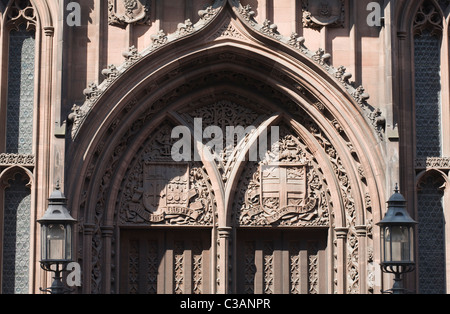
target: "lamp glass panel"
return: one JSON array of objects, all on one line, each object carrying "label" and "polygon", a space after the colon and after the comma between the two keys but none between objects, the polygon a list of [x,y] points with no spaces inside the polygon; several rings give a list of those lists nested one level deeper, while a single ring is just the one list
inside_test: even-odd
[{"label": "lamp glass panel", "polygon": [[390,227],[386,227],[388,226],[384,227],[384,231],[383,233],[384,237],[382,240],[382,244],[384,248],[384,261],[386,262],[390,262],[391,260],[391,234]]},{"label": "lamp glass panel", "polygon": [[72,227],[69,223],[68,225],[66,225],[66,243],[65,255],[66,255],[65,259],[68,260],[72,260]]},{"label": "lamp glass panel", "polygon": [[47,260],[65,260],[65,226],[62,224],[49,224],[47,228],[46,240],[47,242]]},{"label": "lamp glass panel", "polygon": [[410,236],[409,227],[401,226],[393,226],[391,232],[391,237],[392,255],[391,257],[393,262],[410,262]]},{"label": "lamp glass panel", "polygon": [[414,262],[414,247],[415,243],[414,238],[414,231],[413,227],[409,227],[409,237],[410,237],[409,241],[410,249],[409,248],[410,254],[410,261],[413,262]]},{"label": "lamp glass panel", "polygon": [[41,258],[42,260],[46,260],[48,259],[47,252],[47,225],[44,225],[44,223],[41,227]]}]

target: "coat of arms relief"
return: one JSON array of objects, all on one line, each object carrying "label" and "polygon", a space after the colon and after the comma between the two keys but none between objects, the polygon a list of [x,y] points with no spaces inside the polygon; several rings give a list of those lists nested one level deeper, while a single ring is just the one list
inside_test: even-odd
[{"label": "coat of arms relief", "polygon": [[150,20],[151,0],[108,0],[109,22],[110,25],[123,26],[130,24],[150,24]]},{"label": "coat of arms relief", "polygon": [[345,5],[344,0],[307,0],[303,2],[302,11],[303,9],[303,26],[308,28],[319,29],[325,26],[334,27],[343,27],[345,20]]},{"label": "coat of arms relief", "polygon": [[288,226],[323,227],[329,225],[329,192],[320,167],[316,163],[314,157],[308,153],[308,149],[303,145],[300,139],[289,132],[286,126],[279,142],[279,151],[271,157],[258,163],[250,163],[243,174],[238,184],[238,191],[234,205],[234,211],[236,215],[236,224],[242,226]]},{"label": "coat of arms relief", "polygon": [[[290,127],[282,125],[279,142],[267,151],[265,159],[258,161],[248,161],[237,183],[234,199],[233,212],[236,226],[264,226],[325,227],[329,225],[329,191],[321,169],[306,146]],[[120,209],[120,225],[182,225],[209,226],[213,224],[216,211],[216,202],[210,179],[201,161],[174,162],[170,154],[175,140],[170,137],[174,126],[167,122],[160,127],[148,140],[129,167],[121,188]],[[192,111],[194,117],[201,113],[207,126],[212,121],[245,125],[258,116],[249,112],[244,116],[231,114],[235,112],[242,112],[242,108],[235,104],[229,103],[225,110],[219,110],[224,108],[224,101]],[[231,184],[226,176],[223,176],[223,184]],[[228,163],[231,168],[235,163]]]},{"label": "coat of arms relief", "polygon": [[212,225],[215,202],[205,171],[200,162],[174,162],[171,158],[171,148],[174,141],[171,137],[171,132],[174,126],[166,123],[159,127],[157,132],[151,137],[130,166],[123,183],[120,204],[120,216],[119,221],[123,225]]}]

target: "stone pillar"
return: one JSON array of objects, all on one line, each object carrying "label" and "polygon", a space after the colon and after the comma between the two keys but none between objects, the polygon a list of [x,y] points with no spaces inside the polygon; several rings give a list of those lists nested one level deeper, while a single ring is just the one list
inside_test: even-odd
[{"label": "stone pillar", "polygon": [[218,242],[218,250],[217,254],[218,256],[217,271],[218,275],[217,280],[217,294],[227,294],[229,291],[229,282],[230,278],[229,273],[229,240],[231,235],[232,229],[231,227],[219,227],[218,230],[219,237]]},{"label": "stone pillar", "polygon": [[107,294],[111,294],[111,276],[115,274],[111,274],[111,252],[115,251],[111,249],[111,245],[112,241],[111,240],[113,235],[114,227],[112,226],[101,226],[103,240],[104,264],[104,275],[105,273],[104,280],[104,293]]},{"label": "stone pillar", "polygon": [[[55,170],[50,166],[54,164],[52,156],[54,148],[51,144],[51,130],[53,118],[52,105],[52,71],[53,47],[54,27],[50,26],[43,27],[45,37],[42,38],[42,66],[37,58],[35,61],[35,67],[42,70],[40,75],[35,79],[38,81],[43,80],[41,87],[41,94],[38,99],[39,107],[38,119],[33,122],[39,125],[37,143],[33,143],[36,148],[36,162],[35,166],[39,171],[40,176],[36,177],[35,189],[36,195],[36,202],[34,208],[36,208],[36,217],[39,218],[43,216],[47,208],[47,200],[51,193],[50,188],[54,187],[57,180],[54,176]],[[50,286],[52,281],[48,273],[42,271],[39,279],[43,288]],[[36,239],[36,243],[40,243],[40,237],[41,235],[40,228],[37,228],[35,233]],[[38,41],[36,41],[36,50],[39,49]],[[39,30],[35,30],[37,35]]]},{"label": "stone pillar", "polygon": [[335,272],[335,278],[337,285],[334,292],[338,294],[342,294],[346,293],[346,241],[348,232],[348,228],[343,227],[335,228],[336,238],[337,239],[335,256],[335,266],[334,264]]},{"label": "stone pillar", "polygon": [[356,230],[356,234],[358,239],[358,258],[359,266],[360,294],[367,294],[367,242],[366,244],[367,227],[364,225],[355,226]]},{"label": "stone pillar", "polygon": [[91,287],[92,265],[92,253],[91,255],[92,247],[92,239],[94,232],[95,228],[95,224],[85,223],[83,226],[83,240],[82,263],[82,290],[83,294],[91,294]]}]

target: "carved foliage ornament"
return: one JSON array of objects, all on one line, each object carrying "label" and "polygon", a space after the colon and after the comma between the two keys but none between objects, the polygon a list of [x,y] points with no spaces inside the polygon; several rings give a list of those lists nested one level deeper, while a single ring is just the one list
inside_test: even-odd
[{"label": "carved foliage ornament", "polygon": [[150,24],[150,14],[151,4],[150,0],[109,0],[108,4],[109,18],[109,25],[143,24]]},{"label": "carved foliage ornament", "polygon": [[303,26],[309,28],[320,29],[324,26],[331,26],[338,27],[343,26],[345,17],[345,9],[343,0],[308,0],[303,2]]}]

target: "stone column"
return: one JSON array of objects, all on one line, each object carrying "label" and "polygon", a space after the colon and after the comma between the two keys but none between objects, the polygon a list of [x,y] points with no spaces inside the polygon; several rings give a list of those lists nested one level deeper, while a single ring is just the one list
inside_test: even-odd
[{"label": "stone column", "polygon": [[85,223],[83,226],[83,241],[82,262],[83,266],[82,267],[82,277],[83,279],[82,284],[82,288],[83,294],[91,294],[92,260],[92,253],[91,255],[92,247],[92,239],[94,232],[95,228],[95,224]]},{"label": "stone column", "polygon": [[335,262],[336,263],[334,266],[336,270],[335,279],[337,281],[337,285],[335,293],[342,294],[346,293],[346,241],[348,232],[348,228],[344,227],[335,228],[336,238],[337,239],[335,257],[336,255]]},{"label": "stone column", "polygon": [[367,253],[367,242],[366,244],[367,227],[364,225],[355,226],[356,230],[356,234],[358,239],[358,252],[359,266],[360,294],[367,294],[367,257],[366,259]]},{"label": "stone column", "polygon": [[229,279],[230,281],[229,272],[229,240],[231,235],[232,229],[231,227],[219,227],[218,230],[219,239],[218,240],[218,249],[217,256],[218,254],[217,273],[218,273],[217,280],[217,294],[227,294],[229,291]]},{"label": "stone column", "polygon": [[[38,100],[38,110],[39,110],[35,124],[39,125],[37,141],[33,144],[36,148],[36,162],[35,166],[39,171],[39,175],[36,179],[35,188],[36,195],[35,199],[36,217],[39,218],[43,216],[47,208],[47,200],[51,193],[50,189],[54,187],[57,179],[54,176],[54,169],[52,169],[54,148],[51,144],[52,127],[52,123],[54,116],[52,110],[52,70],[53,48],[54,27],[50,26],[43,27],[45,37],[42,38],[42,47],[41,54],[42,64],[40,65],[38,59],[35,60],[35,67],[41,70],[37,79],[41,88],[41,94]],[[49,278],[49,274],[42,271],[39,277],[42,287],[46,288],[53,281]],[[37,228],[35,233],[36,243],[40,243],[40,228]],[[39,49],[38,41],[36,41],[36,51]]]},{"label": "stone column", "polygon": [[111,276],[115,274],[111,274],[111,252],[113,251],[111,248],[112,239],[114,228],[113,226],[101,226],[103,240],[104,248],[103,246],[104,262],[104,293],[106,294],[110,294],[111,292]]}]

